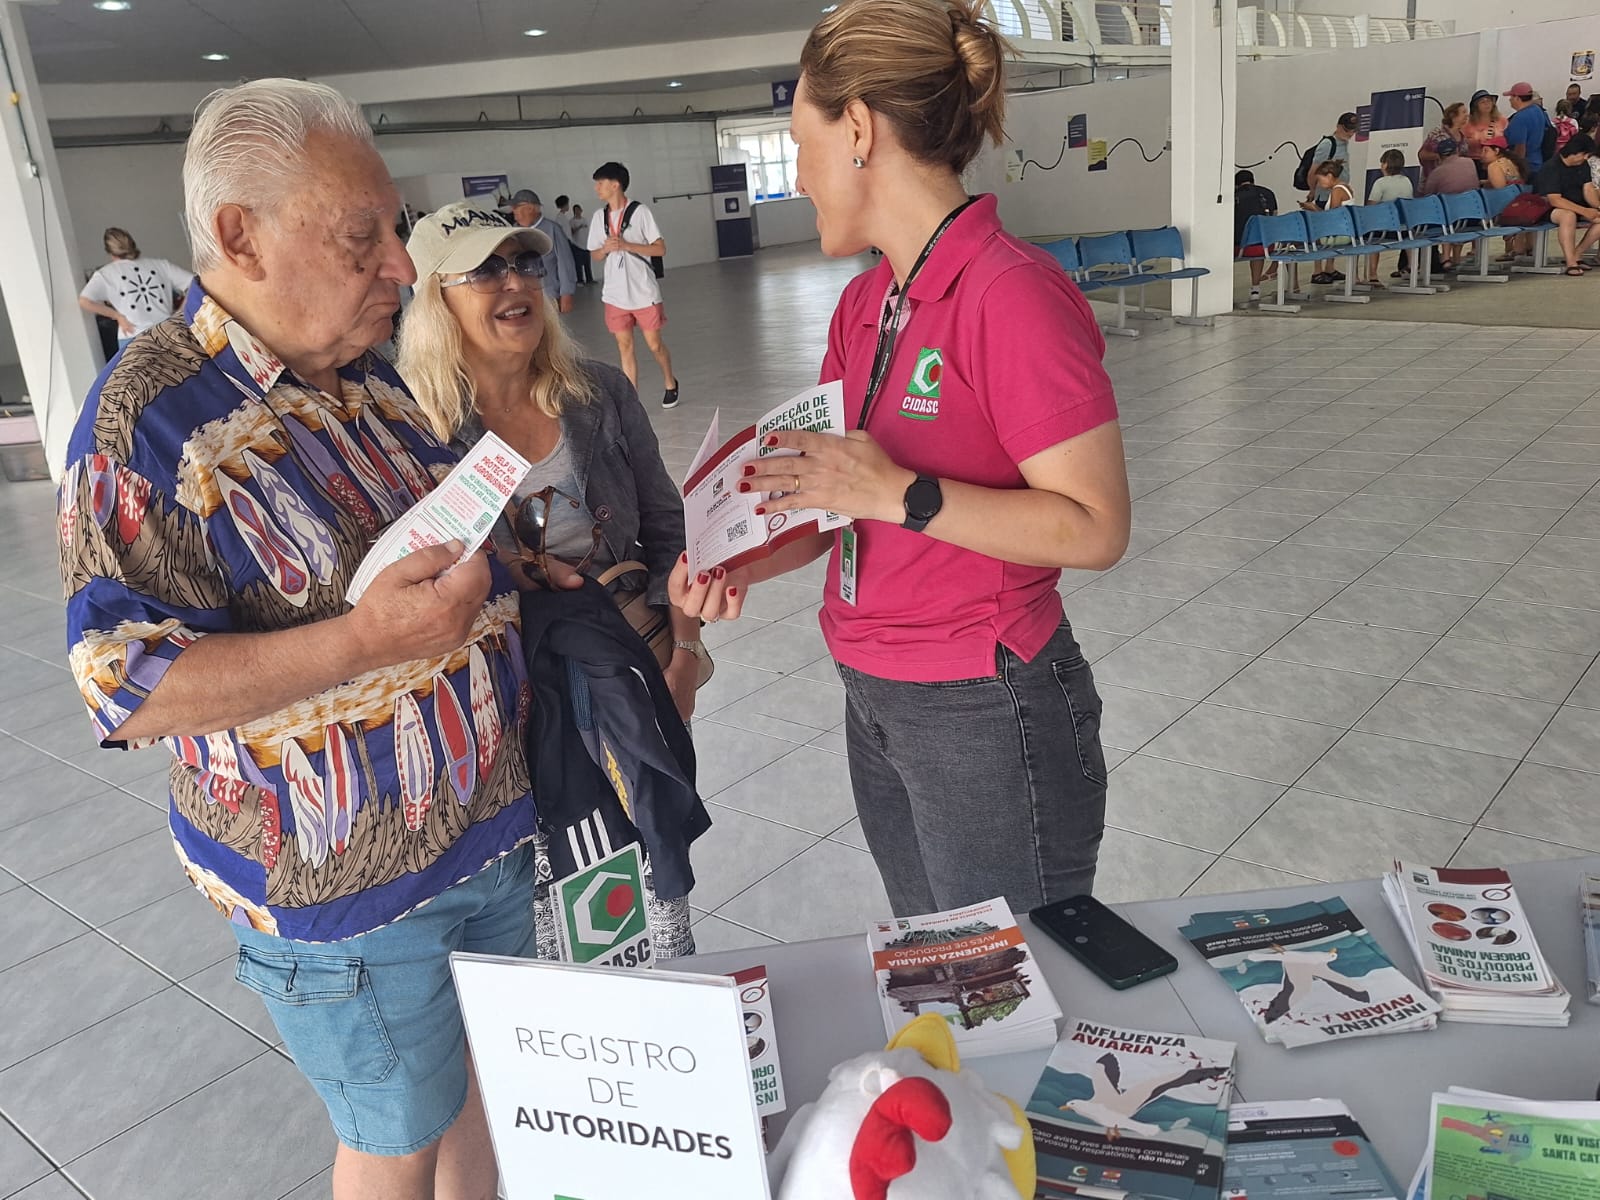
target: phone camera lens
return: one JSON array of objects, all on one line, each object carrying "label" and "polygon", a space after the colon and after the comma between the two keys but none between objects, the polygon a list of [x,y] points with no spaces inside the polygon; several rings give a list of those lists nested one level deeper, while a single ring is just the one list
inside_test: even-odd
[{"label": "phone camera lens", "polygon": [[1087,936],[1079,935],[1074,937],[1075,944],[1086,944],[1089,940]]}]

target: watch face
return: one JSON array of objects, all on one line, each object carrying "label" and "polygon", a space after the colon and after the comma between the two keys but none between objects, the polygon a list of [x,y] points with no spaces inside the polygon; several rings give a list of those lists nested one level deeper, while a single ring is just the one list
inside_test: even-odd
[{"label": "watch face", "polygon": [[937,482],[927,479],[919,479],[906,490],[905,503],[908,514],[914,519],[923,520],[929,519],[938,513],[942,504],[942,493]]}]

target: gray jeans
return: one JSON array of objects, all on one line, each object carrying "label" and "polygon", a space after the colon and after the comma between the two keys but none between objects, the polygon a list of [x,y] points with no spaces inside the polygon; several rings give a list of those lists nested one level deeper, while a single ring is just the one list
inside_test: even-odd
[{"label": "gray jeans", "polygon": [[896,916],[945,910],[1003,894],[1016,913],[1091,890],[1104,824],[1107,772],[1099,735],[1102,706],[1090,670],[1065,620],[1031,664],[1002,646],[997,651],[995,676],[929,685],[886,680],[839,665],[846,693],[846,736],[854,798],[867,840]]}]

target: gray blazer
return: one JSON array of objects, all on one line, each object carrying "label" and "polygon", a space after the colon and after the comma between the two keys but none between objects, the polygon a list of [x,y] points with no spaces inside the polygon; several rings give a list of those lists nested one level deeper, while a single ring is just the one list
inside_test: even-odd
[{"label": "gray blazer", "polygon": [[[579,367],[594,380],[596,395],[589,404],[570,404],[560,417],[586,506],[602,526],[603,537],[614,561],[637,559],[649,568],[648,601],[656,606],[668,605],[667,579],[687,543],[681,494],[662,461],[656,436],[635,389],[618,367],[587,359]],[[460,451],[480,439],[484,429],[474,413],[458,434],[454,442]]]}]

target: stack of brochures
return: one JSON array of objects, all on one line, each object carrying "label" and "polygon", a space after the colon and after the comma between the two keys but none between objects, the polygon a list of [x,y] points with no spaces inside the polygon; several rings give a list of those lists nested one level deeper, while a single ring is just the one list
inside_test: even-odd
[{"label": "stack of brochures", "polygon": [[1345,1038],[1433,1029],[1440,1005],[1398,970],[1341,898],[1275,909],[1225,910],[1195,914],[1181,931],[1233,989],[1266,1041],[1292,1048]]},{"label": "stack of brochures", "polygon": [[1587,962],[1587,996],[1589,1004],[1600,1004],[1600,876],[1585,875],[1580,900],[1583,920]]},{"label": "stack of brochures", "polygon": [[1570,996],[1543,955],[1507,872],[1500,868],[1480,869],[1431,868],[1396,862],[1394,871],[1384,877],[1384,894],[1408,939],[1427,986],[1441,1004],[1443,1019],[1473,1023],[1564,1026],[1569,1022]]},{"label": "stack of brochures", "polygon": [[1229,1113],[1222,1200],[1306,1200],[1336,1197],[1340,1200],[1399,1200],[1400,1194],[1359,1123],[1340,1100],[1312,1099],[1233,1105]]},{"label": "stack of brochures", "polygon": [[1234,1044],[1192,1035],[1157,1033],[1081,1019],[1054,1049],[1027,1106],[1038,1162],[1038,1198],[1082,1196],[1113,1200],[1135,1196],[1145,1200],[1215,1200],[1220,1196],[1233,1076]]},{"label": "stack of brochures", "polygon": [[1540,1200],[1600,1197],[1600,1102],[1533,1101],[1453,1086],[1448,1092],[1433,1094],[1427,1146],[1407,1194],[1409,1200],[1450,1200],[1455,1197],[1523,1197]]},{"label": "stack of brochures", "polygon": [[939,1014],[950,1025],[962,1058],[1042,1049],[1055,1043],[1061,1010],[1003,897],[940,913],[874,922],[867,933],[885,1027],[890,1038],[915,1017],[930,1012]]}]

